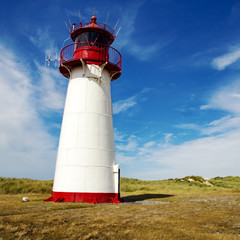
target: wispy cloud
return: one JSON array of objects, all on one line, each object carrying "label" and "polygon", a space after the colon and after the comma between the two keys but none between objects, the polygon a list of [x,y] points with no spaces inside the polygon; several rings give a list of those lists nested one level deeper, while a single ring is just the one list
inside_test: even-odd
[{"label": "wispy cloud", "polygon": [[118,144],[117,144],[115,148],[118,150],[123,151],[135,151],[138,145],[136,136],[132,135],[131,135],[127,138],[126,143]]},{"label": "wispy cloud", "polygon": [[143,147],[146,148],[151,147],[155,145],[155,142],[154,141],[150,141],[150,142],[145,143]]},{"label": "wispy cloud", "polygon": [[170,133],[163,133],[159,135],[157,140],[150,142],[148,137],[145,142],[140,136],[136,138],[134,157],[132,152],[122,152],[119,148],[117,154],[121,154],[122,165],[128,168],[127,161],[124,161],[124,156],[131,156],[131,162],[145,167],[136,169],[136,171],[130,173],[132,177],[144,179],[161,179],[181,177],[188,175],[199,175],[210,178],[210,177],[232,175],[239,175],[240,161],[240,137],[240,99],[239,95],[240,91],[240,80],[237,80],[229,85],[216,90],[206,106],[201,110],[209,111],[218,109],[226,111],[226,116],[209,122],[203,125],[198,125],[194,123],[176,125],[176,127],[184,129],[197,131],[195,139],[186,141],[180,144],[174,144],[174,140],[181,136],[174,135]]},{"label": "wispy cloud", "polygon": [[[50,55],[49,54],[53,57],[54,55],[54,57],[59,53],[59,49],[57,47],[55,42],[51,36],[48,30],[47,29],[41,30],[43,29],[38,29],[35,35],[30,35],[29,39],[38,49],[42,49],[46,55]],[[58,59],[58,56],[57,57]]]},{"label": "wispy cloud", "polygon": [[122,100],[116,101],[118,102],[113,103],[113,114],[118,114],[122,112],[126,111],[134,106],[138,104],[139,101],[146,100],[145,96],[143,99],[143,95],[151,90],[152,89],[146,88],[140,92],[129,98]]},{"label": "wispy cloud", "polygon": [[124,47],[128,45],[132,38],[132,36],[135,30],[135,23],[137,16],[139,10],[144,3],[144,1],[140,1],[136,2],[136,1],[131,3],[123,9],[121,17],[120,22],[123,27],[121,28],[123,28],[120,35],[119,33],[118,40],[120,47]]},{"label": "wispy cloud", "polygon": [[126,136],[126,134],[121,133],[116,129],[118,128],[114,128],[114,140],[120,142],[126,141],[124,140]]},{"label": "wispy cloud", "polygon": [[218,57],[214,59],[213,58],[212,65],[213,67],[219,70],[223,70],[228,66],[234,63],[240,59],[240,48],[235,48],[230,51],[230,52]]},{"label": "wispy cloud", "polygon": [[145,46],[138,44],[134,43],[130,40],[128,44],[132,46],[129,49],[130,53],[135,56],[139,59],[143,61],[146,61],[155,56],[160,49],[168,45],[170,41],[171,40],[167,40],[163,42],[162,43],[159,39],[158,43],[153,44]]},{"label": "wispy cloud", "polygon": [[[239,136],[240,132],[239,130],[212,137],[199,138],[195,140],[188,141],[180,145],[170,145],[160,150],[154,149],[150,155],[145,157],[149,163],[156,164],[158,165],[158,178],[182,177],[188,175],[200,175],[206,177],[233,175],[239,175],[239,161],[240,151],[239,147],[240,141]],[[150,178],[155,178],[155,173],[148,172]],[[148,175],[145,172],[145,177]],[[139,176],[143,178],[144,176]]]},{"label": "wispy cloud", "polygon": [[18,61],[18,57],[9,50],[6,50],[6,47],[0,44],[0,49],[1,53],[0,60],[0,109],[1,113],[0,120],[0,150],[1,154],[0,159],[0,176],[16,177],[47,178],[53,175],[54,169],[56,150],[57,140],[58,139],[49,134],[38,112],[38,106],[36,100],[37,96],[36,95],[37,90],[29,73],[29,69],[27,69]]},{"label": "wispy cloud", "polygon": [[127,99],[123,100],[116,101],[118,102],[113,103],[113,114],[120,114],[118,113],[123,112],[127,110],[137,104],[137,100],[135,96],[131,97]]},{"label": "wispy cloud", "polygon": [[209,123],[206,127],[202,129],[202,134],[206,134],[209,135],[218,133],[219,134],[223,133],[240,129],[240,117],[232,116],[226,116],[224,117],[216,120]]},{"label": "wispy cloud", "polygon": [[239,115],[240,113],[240,79],[234,81],[228,85],[221,88],[216,91],[210,99],[208,104],[206,105],[201,106],[200,109],[204,110],[213,109],[218,109],[226,111],[235,114]]},{"label": "wispy cloud", "polygon": [[121,49],[122,48],[126,48],[128,49],[128,53],[134,56],[140,60],[142,61],[146,61],[150,59],[154,56],[157,55],[158,51],[169,44],[172,40],[173,39],[161,37],[163,38],[162,39],[158,39],[158,43],[152,43],[146,44],[144,45],[138,42],[134,35],[135,32],[137,27],[139,26],[136,21],[140,8],[144,5],[145,1],[136,1],[129,3],[122,11],[120,22],[122,28],[119,35],[118,34],[117,42]]},{"label": "wispy cloud", "polygon": [[62,111],[64,104],[66,92],[67,82],[67,80],[62,78],[59,73],[57,69],[50,68],[42,66],[37,63],[36,64],[38,74],[39,72],[38,78],[38,82],[36,86],[36,93],[39,97],[35,100],[39,103],[39,109],[46,111],[46,110],[55,111]]},{"label": "wispy cloud", "polygon": [[197,131],[201,130],[201,127],[199,125],[192,123],[183,123],[185,124],[181,124],[175,125],[175,127],[188,130],[197,130]]},{"label": "wispy cloud", "polygon": [[239,2],[235,2],[232,7],[231,14],[230,12],[229,19],[232,24],[237,24],[235,23],[239,21],[240,9],[240,4]]}]

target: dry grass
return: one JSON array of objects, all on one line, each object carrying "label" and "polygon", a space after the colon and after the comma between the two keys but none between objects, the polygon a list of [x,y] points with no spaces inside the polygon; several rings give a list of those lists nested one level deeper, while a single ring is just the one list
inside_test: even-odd
[{"label": "dry grass", "polygon": [[51,193],[53,182],[52,180],[44,181],[30,179],[24,178],[18,179],[20,178],[8,178],[0,177],[0,194],[4,194],[27,193]]},{"label": "dry grass", "polygon": [[[192,190],[188,190],[191,186],[186,182],[174,180],[176,184],[172,182],[165,185],[165,189],[158,188],[158,193],[156,190],[142,192],[138,187],[135,192],[129,193],[123,198],[129,202],[122,204],[101,204],[95,205],[83,203],[61,203],[43,202],[42,200],[48,197],[48,194],[33,193],[17,194],[0,194],[0,239],[70,239],[119,239],[130,240],[137,239],[146,240],[157,239],[166,240],[177,239],[206,240],[210,239],[223,240],[234,240],[240,239],[240,192],[236,187],[232,188],[227,188],[203,187],[192,185]],[[30,198],[30,202],[21,202],[22,196],[26,196]],[[140,180],[140,185],[143,184]]]}]

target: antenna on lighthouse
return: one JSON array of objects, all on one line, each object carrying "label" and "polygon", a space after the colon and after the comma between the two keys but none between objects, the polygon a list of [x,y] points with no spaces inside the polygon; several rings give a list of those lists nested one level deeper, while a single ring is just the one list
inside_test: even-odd
[{"label": "antenna on lighthouse", "polygon": [[62,44],[61,49],[62,49],[65,42],[69,39],[71,38],[69,37],[65,39]]},{"label": "antenna on lighthouse", "polygon": [[57,67],[57,62],[61,60],[57,58],[57,54],[56,52],[56,57],[51,59],[50,53],[48,54],[48,58],[46,53],[45,64],[45,68],[47,64],[48,68],[50,66],[50,62],[53,62],[54,60],[55,64],[55,67]]},{"label": "antenna on lighthouse", "polygon": [[55,69],[57,66],[57,62],[60,60],[57,58],[57,54],[56,52],[55,61]]},{"label": "antenna on lighthouse", "polygon": [[50,65],[50,61],[51,61],[50,57],[50,53],[49,52],[48,64],[48,68]]},{"label": "antenna on lighthouse", "polygon": [[68,13],[67,16],[71,27],[72,24],[70,20]]},{"label": "antenna on lighthouse", "polygon": [[81,20],[80,9],[78,9],[79,19],[81,23]]},{"label": "antenna on lighthouse", "polygon": [[115,30],[115,29],[117,26],[119,22],[119,19],[118,19],[113,30]]},{"label": "antenna on lighthouse", "polygon": [[50,60],[51,62],[50,55],[49,53],[48,57],[46,53],[45,62],[45,68],[47,64],[48,68],[50,65]]},{"label": "antenna on lighthouse", "polygon": [[64,22],[69,33],[71,34],[70,29],[69,29],[67,24],[65,20]]},{"label": "antenna on lighthouse", "polygon": [[121,29],[121,27],[120,27],[117,32],[115,36],[116,37]]},{"label": "antenna on lighthouse", "polygon": [[106,26],[108,20],[109,14],[109,10],[107,16],[105,23]]}]

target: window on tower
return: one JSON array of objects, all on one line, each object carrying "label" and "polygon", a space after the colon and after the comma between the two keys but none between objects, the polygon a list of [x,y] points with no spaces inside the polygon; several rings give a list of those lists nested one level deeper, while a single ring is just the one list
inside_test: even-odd
[{"label": "window on tower", "polygon": [[87,41],[85,33],[81,33],[83,34],[78,35],[76,39],[75,38],[75,43],[79,43],[77,45],[77,48],[85,46],[88,46],[88,41]]},{"label": "window on tower", "polygon": [[109,41],[107,37],[102,34],[101,34],[97,32],[84,32],[86,33],[82,33],[76,37],[78,38],[75,39],[75,43],[78,43],[76,47],[79,48],[79,47],[90,46],[94,46],[94,45],[99,47],[101,48],[105,46],[103,45],[108,45],[109,43]]},{"label": "window on tower", "polygon": [[99,34],[98,39],[97,37],[97,42],[101,44],[105,44],[105,40],[102,34]]},{"label": "window on tower", "polygon": [[108,45],[109,45],[109,41],[107,37],[105,36],[104,35],[105,44]]},{"label": "window on tower", "polygon": [[94,45],[94,44],[96,41],[99,35],[99,33],[95,32],[87,32],[85,33],[87,38],[87,39],[90,46]]}]

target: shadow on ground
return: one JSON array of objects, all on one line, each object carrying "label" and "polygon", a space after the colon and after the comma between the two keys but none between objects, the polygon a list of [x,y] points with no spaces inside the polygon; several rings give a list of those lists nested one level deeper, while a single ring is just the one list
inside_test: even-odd
[{"label": "shadow on ground", "polygon": [[141,201],[149,199],[164,198],[166,198],[174,196],[175,195],[161,194],[141,194],[139,195],[133,195],[122,197],[122,201],[125,202],[132,202]]}]

